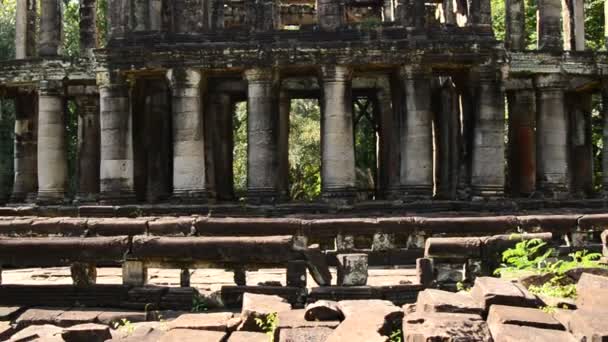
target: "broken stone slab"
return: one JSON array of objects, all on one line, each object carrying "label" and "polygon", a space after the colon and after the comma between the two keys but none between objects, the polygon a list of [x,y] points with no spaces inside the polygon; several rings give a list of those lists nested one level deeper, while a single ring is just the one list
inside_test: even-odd
[{"label": "broken stone slab", "polygon": [[467,293],[456,293],[433,289],[427,289],[419,293],[416,308],[422,312],[434,312],[457,313],[465,313],[482,315],[485,310],[477,301],[473,299],[471,295]]},{"label": "broken stone slab", "polygon": [[8,307],[0,307],[0,321],[9,321],[14,319],[26,309],[27,308],[14,306],[10,306]]},{"label": "broken stone slab", "polygon": [[577,284],[577,295],[576,304],[579,309],[594,310],[600,310],[608,312],[608,277],[599,276],[594,274],[584,273]]},{"label": "broken stone slab", "polygon": [[492,339],[488,326],[481,316],[472,314],[439,313],[425,313],[415,312],[405,317],[403,321],[403,327],[404,341],[492,341]]},{"label": "broken stone slab", "polygon": [[105,325],[92,323],[83,324],[77,325],[64,329],[60,336],[67,342],[102,342],[112,338],[109,327]]},{"label": "broken stone slab", "polygon": [[482,243],[480,238],[474,237],[448,237],[446,238],[436,237],[426,239],[424,256],[427,258],[440,259],[451,259],[462,260],[472,258],[481,258],[481,247]]},{"label": "broken stone slab", "polygon": [[64,341],[61,335],[63,329],[59,327],[48,324],[43,325],[31,325],[18,332],[12,336],[9,341],[15,342],[38,341],[58,342],[62,342]]},{"label": "broken stone slab", "polygon": [[378,319],[365,319],[369,317],[365,315],[358,318],[345,319],[324,341],[327,342],[361,341],[372,342],[385,342],[388,338],[382,335],[379,331],[383,329],[385,323]]},{"label": "broken stone slab", "polygon": [[145,322],[147,317],[146,312],[136,311],[112,310],[106,310],[97,315],[97,320],[99,323],[111,326],[124,320],[134,323],[141,322]]},{"label": "broken stone slab", "polygon": [[202,330],[180,329],[175,329],[167,332],[161,336],[158,342],[199,342],[203,341],[208,342],[222,342],[225,340],[226,334],[225,332],[213,331]]},{"label": "broken stone slab", "polygon": [[489,311],[487,322],[490,327],[497,325],[507,324],[512,325],[525,326],[542,329],[560,330],[564,330],[564,326],[550,314],[538,309],[498,305],[492,305]]},{"label": "broken stone slab", "polygon": [[500,324],[496,325],[489,325],[494,342],[519,342],[532,340],[536,342],[573,342],[578,341],[571,334],[565,331],[548,329],[542,329],[528,326],[512,325],[511,324],[505,325]]},{"label": "broken stone slab", "polygon": [[130,323],[126,325],[120,325],[117,329],[111,330],[112,337],[112,341],[147,342],[157,342],[160,337],[166,330],[166,324],[159,322],[141,322],[137,323]]},{"label": "broken stone slab", "polygon": [[578,341],[608,341],[608,326],[606,318],[608,315],[608,311],[600,311],[580,310],[580,309],[573,312],[568,317],[568,329],[575,337]]},{"label": "broken stone slab", "polygon": [[346,300],[338,302],[338,306],[345,319],[358,317],[363,313],[372,314],[378,317],[382,317],[383,320],[390,321],[400,321],[403,317],[403,311],[399,307],[394,305],[392,302],[384,300]]},{"label": "broken stone slab", "polygon": [[304,316],[306,320],[311,321],[330,321],[339,320],[343,319],[342,314],[336,301],[322,300],[306,305],[306,311]]},{"label": "broken stone slab", "polygon": [[338,264],[337,265],[337,284],[340,286],[363,286],[367,285],[368,273],[368,254],[339,254],[337,257]]},{"label": "broken stone slab", "polygon": [[278,296],[260,295],[259,294],[245,293],[243,296],[243,302],[241,314],[242,323],[238,330],[253,331],[260,331],[260,327],[256,323],[256,318],[261,319],[267,319],[268,315],[285,311],[291,310],[291,306],[282,298]]},{"label": "broken stone slab", "polygon": [[416,261],[416,274],[418,281],[418,283],[426,287],[431,286],[435,279],[433,261],[429,258],[418,258]]},{"label": "broken stone slab", "polygon": [[67,308],[33,308],[27,310],[16,319],[15,323],[18,330],[22,329],[25,327],[33,325],[51,325],[55,324],[57,318],[62,314],[67,311]]},{"label": "broken stone slab", "polygon": [[238,331],[232,333],[228,339],[228,342],[268,342],[269,338],[267,334],[258,332]]},{"label": "broken stone slab", "polygon": [[552,307],[556,308],[573,310],[577,309],[576,302],[574,299],[566,298],[552,297],[540,294],[538,297],[539,299],[545,307]]},{"label": "broken stone slab", "polygon": [[55,318],[54,324],[63,327],[67,327],[80,324],[96,322],[98,317],[101,313],[101,310],[92,308],[91,309],[83,308],[77,309],[71,309],[62,313]]},{"label": "broken stone slab", "polygon": [[12,334],[13,336],[14,330],[10,322],[6,321],[1,321],[0,324],[0,339],[1,341],[5,341],[9,339]]},{"label": "broken stone slab", "polygon": [[489,309],[491,305],[504,305],[526,307],[537,307],[539,303],[538,299],[530,293],[521,285],[497,278],[489,277],[478,277],[475,281],[474,285],[471,291],[471,296],[487,310]]},{"label": "broken stone slab", "polygon": [[168,330],[177,329],[206,330],[227,332],[228,321],[233,317],[233,313],[223,312],[221,313],[201,313],[183,314],[167,324]]},{"label": "broken stone slab", "polygon": [[608,277],[608,269],[599,267],[582,267],[576,268],[566,271],[566,276],[571,279],[574,283],[578,283],[583,274],[587,273],[590,274],[604,277]]},{"label": "broken stone slab", "polygon": [[[326,341],[329,337],[335,330],[330,328],[324,327],[307,327],[305,328],[281,329],[278,341],[281,342],[317,342]],[[267,338],[264,342],[268,341]],[[232,340],[228,341],[231,342]]]}]

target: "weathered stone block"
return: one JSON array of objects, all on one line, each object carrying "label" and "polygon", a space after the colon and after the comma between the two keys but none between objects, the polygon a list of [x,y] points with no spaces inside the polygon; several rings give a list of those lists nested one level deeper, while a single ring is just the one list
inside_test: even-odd
[{"label": "weathered stone block", "polygon": [[576,304],[579,309],[590,310],[603,310],[608,311],[608,277],[600,276],[587,273],[584,273],[577,284],[577,297]]},{"label": "weathered stone block", "polygon": [[243,297],[243,302],[241,314],[242,322],[238,330],[255,331],[261,331],[255,320],[257,318],[264,319],[271,314],[291,310],[291,306],[282,298],[278,296],[261,295],[249,293],[245,293]]},{"label": "weathered stone block", "polygon": [[490,328],[494,342],[516,342],[527,341],[531,339],[536,342],[555,342],[559,341],[570,342],[578,341],[571,334],[565,331],[547,329],[543,329],[526,326],[514,325],[509,324],[507,325],[490,325]]},{"label": "weathered stone block", "polygon": [[61,335],[63,329],[59,327],[52,325],[46,324],[44,325],[31,325],[11,336],[10,341],[20,342],[31,341],[36,341],[34,340],[53,342],[60,342],[64,341]]},{"label": "weathered stone block", "polygon": [[307,283],[307,265],[306,261],[296,260],[292,261],[289,261],[287,265],[286,282],[287,286],[300,287],[305,288]]},{"label": "weathered stone block", "polygon": [[467,314],[441,313],[421,313],[417,312],[404,317],[403,326],[404,340],[413,342],[418,341],[492,341],[490,332],[486,323],[479,315]]},{"label": "weathered stone block", "polygon": [[191,342],[199,341],[214,342],[221,342],[225,340],[226,334],[225,332],[211,331],[200,330],[180,329],[175,329],[169,331],[161,336],[158,342],[174,342],[178,341],[183,342]]},{"label": "weathered stone block", "polygon": [[339,308],[338,302],[326,300],[320,300],[316,302],[306,306],[305,319],[309,321],[329,321],[340,320],[343,318],[341,312]]},{"label": "weathered stone block", "polygon": [[431,289],[427,289],[419,293],[416,308],[420,312],[433,312],[456,313],[475,314],[482,315],[484,312],[484,308],[478,302],[474,300],[470,294],[464,293],[455,293],[446,291]]},{"label": "weathered stone block", "polygon": [[367,254],[341,254],[337,255],[338,263],[338,274],[337,274],[339,286],[363,286],[367,284],[368,272],[368,258]]},{"label": "weathered stone block", "polygon": [[210,313],[196,314],[185,314],[181,315],[176,319],[168,323],[167,326],[168,330],[177,329],[208,330],[215,331],[227,331],[227,322],[234,316],[230,313]]},{"label": "weathered stone block", "polygon": [[242,331],[238,331],[231,334],[227,342],[268,342],[269,338],[265,333],[254,332]]},{"label": "weathered stone block", "polygon": [[136,286],[144,286],[147,282],[148,279],[147,268],[144,262],[140,261],[127,260],[123,262],[122,268],[122,272],[123,284],[127,285]]},{"label": "weathered stone block", "polygon": [[67,342],[102,342],[112,338],[109,327],[105,325],[90,323],[84,324],[77,325],[64,329],[60,336]]},{"label": "weathered stone block", "polygon": [[606,316],[608,312],[607,310],[600,311],[576,310],[569,317],[568,326],[568,330],[575,336],[577,340],[583,341],[604,341],[608,340],[608,326],[606,323]]},{"label": "weathered stone block", "polygon": [[416,261],[416,273],[419,284],[420,284],[426,287],[430,286],[434,282],[435,278],[433,263],[432,259],[428,258],[418,258]]},{"label": "weathered stone block", "polygon": [[[281,329],[278,341],[291,342],[307,342],[326,341],[331,334],[333,333],[334,329],[329,328],[325,327],[314,327],[310,328],[305,328]],[[259,340],[262,341],[268,341],[266,336],[266,340]]]},{"label": "weathered stone block", "polygon": [[502,279],[489,277],[480,277],[475,280],[474,285],[471,291],[472,298],[477,301],[487,310],[489,309],[491,305],[505,305],[525,307],[537,307],[538,301],[536,297],[531,294],[522,286]]},{"label": "weathered stone block", "polygon": [[454,238],[430,238],[426,240],[425,251],[425,257],[436,259],[451,259],[462,260],[472,258],[481,258],[481,248],[482,242],[480,238]]},{"label": "weathered stone block", "polygon": [[564,330],[564,326],[559,322],[550,314],[538,309],[517,307],[500,305],[492,305],[488,315],[487,322],[490,327],[505,324],[531,327],[541,329]]}]

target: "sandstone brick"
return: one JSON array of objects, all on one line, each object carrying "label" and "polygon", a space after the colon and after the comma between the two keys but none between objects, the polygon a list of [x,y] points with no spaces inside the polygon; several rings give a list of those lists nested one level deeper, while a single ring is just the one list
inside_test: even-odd
[{"label": "sandstone brick", "polygon": [[35,341],[35,340],[49,342],[62,342],[64,341],[61,335],[63,329],[53,325],[45,324],[43,325],[31,325],[11,336],[10,341],[18,342]]},{"label": "sandstone brick", "polygon": [[112,337],[108,326],[104,325],[91,323],[77,325],[64,329],[61,336],[66,342],[104,342]]},{"label": "sandstone brick", "polygon": [[532,340],[536,342],[573,342],[578,341],[571,334],[565,331],[547,329],[543,329],[526,326],[513,325],[509,324],[503,325],[490,325],[490,328],[494,342],[519,342]]},{"label": "sandstone brick", "polygon": [[14,333],[14,330],[10,323],[11,322],[4,321],[0,322],[0,340],[4,341],[8,340],[10,336]]},{"label": "sandstone brick", "polygon": [[211,331],[201,330],[179,329],[175,329],[167,332],[161,336],[158,342],[199,342],[203,341],[208,342],[223,342],[226,335],[226,332]]},{"label": "sandstone brick", "polygon": [[587,273],[584,273],[577,284],[577,297],[576,304],[579,309],[596,310],[602,310],[608,312],[608,277],[599,276]]},{"label": "sandstone brick", "polygon": [[304,328],[327,327],[332,329],[337,327],[340,323],[339,319],[330,320],[322,321],[311,321],[306,319],[305,316],[306,310],[302,309],[297,309],[293,310],[285,311],[278,313],[278,318],[279,320],[277,328],[279,329]]},{"label": "sandstone brick", "polygon": [[334,301],[322,300],[317,301],[317,302],[307,305],[305,315],[305,319],[309,321],[325,321],[338,320],[342,319],[342,315],[339,308],[338,303]]},{"label": "sandstone brick", "polygon": [[90,309],[82,308],[80,309],[71,309],[62,313],[55,318],[55,324],[59,326],[66,327],[79,324],[90,323],[97,321],[97,317],[101,314],[101,309]]},{"label": "sandstone brick", "polygon": [[338,286],[363,286],[367,285],[368,273],[368,258],[367,254],[337,254],[338,264],[337,268],[338,272]]},{"label": "sandstone brick", "polygon": [[51,325],[55,323],[57,318],[68,309],[46,308],[32,308],[34,309],[29,309],[19,316],[15,322],[19,330],[27,326],[34,325]]},{"label": "sandstone brick", "polygon": [[491,305],[505,305],[525,307],[538,307],[538,301],[536,297],[531,294],[525,289],[522,286],[502,279],[490,277],[480,277],[475,280],[474,285],[471,291],[471,296],[487,310],[488,310]]},{"label": "sandstone brick", "polygon": [[204,313],[198,314],[184,314],[167,324],[169,330],[176,329],[208,330],[225,332],[227,329],[227,323],[232,317],[232,313]]},{"label": "sandstone brick", "polygon": [[[324,327],[308,327],[305,328],[281,329],[278,341],[281,342],[323,342],[327,340],[334,330],[330,328]],[[266,342],[267,340],[263,341]]]},{"label": "sandstone brick", "polygon": [[18,307],[13,306],[9,307],[0,307],[0,321],[7,321],[15,319],[19,314],[25,310],[26,309],[22,307]]},{"label": "sandstone brick", "polygon": [[608,341],[608,325],[606,319],[608,316],[608,311],[595,311],[579,310],[581,309],[575,311],[569,316],[568,329],[578,340],[591,341]]},{"label": "sandstone brick", "polygon": [[453,237],[447,238],[430,238],[426,240],[424,257],[436,259],[456,259],[481,258],[481,239],[474,237],[467,238]]},{"label": "sandstone brick", "polygon": [[483,314],[484,308],[478,302],[474,300],[470,294],[462,293],[454,293],[446,291],[431,289],[426,289],[418,294],[418,299],[415,307],[422,312],[437,312],[456,313]]},{"label": "sandstone brick", "polygon": [[532,327],[541,329],[564,330],[564,326],[559,322],[550,314],[534,308],[527,308],[497,305],[492,305],[489,311],[487,322],[490,327],[497,325],[507,324]]},{"label": "sandstone brick", "polygon": [[441,313],[422,313],[416,312],[404,318],[403,325],[404,341],[412,342],[423,341],[478,341],[482,342],[491,341],[491,335],[486,323],[479,315],[467,314]]},{"label": "sandstone brick", "polygon": [[268,342],[269,338],[267,334],[258,332],[237,331],[231,334],[227,342]]},{"label": "sandstone brick", "polygon": [[144,312],[136,311],[111,310],[105,310],[97,316],[97,321],[103,324],[111,326],[115,323],[125,319],[133,323],[142,322],[146,322],[146,315]]},{"label": "sandstone brick", "polygon": [[282,298],[278,296],[261,295],[249,293],[245,293],[243,296],[243,302],[241,314],[242,322],[239,330],[254,331],[259,331],[260,329],[254,320],[257,318],[265,319],[270,314],[291,310],[291,306]]}]

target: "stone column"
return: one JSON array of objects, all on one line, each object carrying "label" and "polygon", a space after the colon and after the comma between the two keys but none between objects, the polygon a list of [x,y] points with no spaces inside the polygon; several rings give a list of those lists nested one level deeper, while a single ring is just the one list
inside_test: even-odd
[{"label": "stone column", "polygon": [[393,0],[384,0],[383,3],[383,21],[386,22],[391,22],[395,20],[394,5]]},{"label": "stone column", "polygon": [[604,4],[604,26],[605,46],[608,50],[608,2],[605,1]]},{"label": "stone column", "polygon": [[562,0],[562,5],[563,13],[562,20],[564,36],[563,44],[564,50],[571,51],[584,51],[585,49],[584,0]]},{"label": "stone column", "polygon": [[538,27],[538,49],[543,50],[558,51],[562,49],[563,45],[561,37],[561,0],[539,0],[538,3],[537,29]]},{"label": "stone column", "polygon": [[[392,196],[393,189],[399,188],[400,180],[400,167],[399,138],[400,132],[398,131],[400,118],[396,115],[402,113],[399,105],[397,110],[393,104],[391,82],[390,75],[377,77],[377,92],[374,104],[377,108],[376,112],[379,116],[380,125],[379,130],[378,176],[378,194],[388,198]],[[403,96],[403,92],[399,92],[400,96]]]},{"label": "stone column", "polygon": [[508,50],[519,51],[524,50],[526,46],[525,16],[525,9],[524,0],[506,0],[505,8],[506,10],[506,16],[505,20],[506,26],[506,33],[505,46]]},{"label": "stone column", "polygon": [[78,109],[78,160],[77,169],[78,189],[77,200],[81,202],[95,202],[99,193],[100,153],[100,115],[99,96],[88,96],[80,96],[76,98],[76,102]]},{"label": "stone column", "polygon": [[352,71],[348,66],[333,65],[322,67],[323,98],[322,107],[323,111],[321,124],[322,130],[321,140],[322,144],[322,194],[325,199],[331,200],[335,199],[349,201],[355,198],[355,167],[352,101],[352,89],[351,85]]},{"label": "stone column", "polygon": [[477,197],[500,197],[504,195],[505,177],[505,145],[504,141],[505,117],[505,110],[504,95],[497,74],[491,66],[488,70],[477,71],[478,81],[478,98],[474,129],[474,135],[472,157],[472,173],[471,178],[472,196]]},{"label": "stone column", "polygon": [[431,100],[431,71],[418,66],[404,66],[401,71],[401,75],[405,92],[405,117],[402,125],[400,146],[401,156],[400,176],[402,191],[407,198],[431,198],[433,193],[433,144]]},{"label": "stone column", "polygon": [[528,197],[536,191],[536,108],[535,94],[530,83],[530,88],[514,90],[508,94],[509,122],[509,165],[512,195],[519,196]]},{"label": "stone column", "polygon": [[[149,0],[132,0],[133,11],[133,15],[131,23],[131,28],[135,31],[145,31],[149,29],[150,25],[150,7]],[[188,12],[180,13],[182,16],[186,16]]]},{"label": "stone column", "polygon": [[41,56],[55,56],[60,53],[62,34],[62,15],[61,0],[41,0],[41,6],[40,31],[39,54]]},{"label": "stone column", "polygon": [[149,5],[148,9],[149,15],[149,25],[148,29],[152,31],[160,31],[162,27],[162,0],[148,0]]},{"label": "stone column", "polygon": [[[602,136],[603,147],[602,148],[602,178],[603,196],[608,198],[608,79],[602,79],[602,121],[603,125]],[[604,8],[608,9],[608,5]]]},{"label": "stone column", "polygon": [[92,50],[97,48],[97,43],[96,0],[81,0],[80,3],[80,51],[82,56],[92,57]]},{"label": "stone column", "polygon": [[278,200],[279,169],[278,156],[279,120],[277,91],[272,69],[252,69],[245,72],[245,77],[248,82],[248,172],[247,176],[248,198],[256,202],[271,202]]},{"label": "stone column", "polygon": [[108,40],[118,39],[123,38],[125,34],[129,31],[129,25],[131,10],[130,1],[124,0],[107,0],[107,6],[108,10],[107,14]]},{"label": "stone column", "polygon": [[38,194],[37,201],[42,203],[63,201],[66,193],[68,176],[67,167],[67,145],[65,127],[65,105],[63,95],[63,89],[62,85],[51,81],[41,81],[39,90],[38,111],[38,142],[37,149],[38,171]]},{"label": "stone column", "polygon": [[132,119],[129,95],[129,88],[123,76],[116,73],[100,72],[97,79],[100,95],[100,142],[101,146],[100,161],[100,197],[103,202],[124,203],[135,200],[134,183],[133,141],[132,126]]},{"label": "stone column", "polygon": [[190,202],[204,202],[208,200],[208,194],[206,180],[205,148],[202,97],[203,76],[200,70],[189,68],[173,68],[167,73],[172,93],[173,135],[173,198],[179,201]]},{"label": "stone column", "polygon": [[37,96],[29,94],[19,94],[15,101],[16,109],[15,115],[14,142],[14,176],[13,189],[10,201],[16,203],[23,202],[34,197],[37,191],[38,184],[37,175],[37,133],[38,109],[37,105],[38,101]]},{"label": "stone column", "polygon": [[205,21],[205,8],[204,1],[200,0],[172,0],[170,3],[172,4],[173,22],[173,28],[175,33],[193,33],[202,32],[205,27],[207,26]]},{"label": "stone column", "polygon": [[344,5],[342,1],[330,0],[317,0],[317,12],[318,24],[321,29],[327,31],[335,31],[341,26],[346,22]]},{"label": "stone column", "polygon": [[560,198],[568,195],[569,176],[568,149],[568,117],[565,109],[564,90],[563,80],[557,75],[540,75],[535,78],[537,109],[537,175],[538,187],[547,197]]},{"label": "stone column", "polygon": [[469,21],[471,25],[479,27],[484,28],[491,31],[492,27],[491,4],[491,0],[471,0],[469,10]]},{"label": "stone column", "polygon": [[24,59],[35,56],[36,44],[36,23],[37,11],[36,0],[18,0],[16,4],[15,37],[15,59]]},{"label": "stone column", "polygon": [[439,199],[455,199],[460,169],[460,146],[461,138],[460,105],[458,95],[451,78],[441,77],[436,102],[436,108],[434,125],[435,139],[435,197]]}]

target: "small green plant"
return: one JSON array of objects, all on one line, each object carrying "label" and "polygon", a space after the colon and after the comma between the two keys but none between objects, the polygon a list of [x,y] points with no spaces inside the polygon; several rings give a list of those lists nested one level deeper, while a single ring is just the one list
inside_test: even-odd
[{"label": "small green plant", "polygon": [[555,313],[557,308],[553,306],[545,306],[543,307],[539,307],[540,310],[544,312],[549,314],[553,314]]},{"label": "small green plant", "polygon": [[265,318],[256,318],[255,321],[258,327],[269,336],[270,342],[274,341],[275,332],[278,326],[279,321],[278,320],[278,315],[275,311],[275,313],[268,314]]},{"label": "small green plant", "polygon": [[538,269],[542,264],[546,262],[547,258],[553,254],[554,250],[550,248],[546,248],[547,243],[539,239],[531,239],[518,242],[515,247],[507,250],[503,252],[502,259],[504,263],[500,268],[496,269],[494,273],[498,275],[502,274],[506,272],[519,270]]},{"label": "small green plant", "polygon": [[457,291],[460,292],[470,292],[471,290],[470,286],[467,285],[462,282],[458,282],[456,285]]},{"label": "small green plant", "polygon": [[203,298],[199,295],[198,295],[193,298],[191,312],[197,313],[201,312],[205,312],[209,310],[206,303]]},{"label": "small green plant", "polygon": [[389,341],[392,342],[403,342],[402,335],[402,331],[401,329],[397,329],[393,331],[392,332],[389,336]]},{"label": "small green plant", "polygon": [[123,330],[129,335],[130,335],[134,332],[135,328],[135,327],[128,319],[124,318],[119,321],[113,323],[113,328],[116,330]]}]

